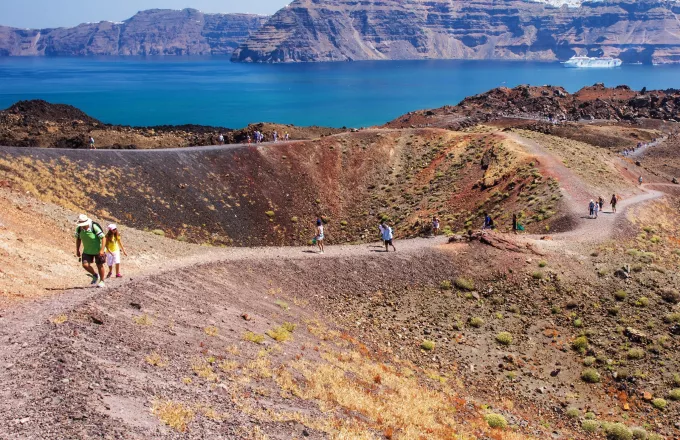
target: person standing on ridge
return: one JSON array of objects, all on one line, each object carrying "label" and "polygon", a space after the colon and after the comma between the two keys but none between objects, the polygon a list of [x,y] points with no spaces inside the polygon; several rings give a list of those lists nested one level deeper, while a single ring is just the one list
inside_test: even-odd
[{"label": "person standing on ridge", "polygon": [[[105,287],[104,280],[104,266],[106,262],[105,252],[106,246],[106,237],[100,225],[89,218],[85,214],[81,214],[77,220],[75,233],[76,241],[76,255],[82,259],[82,266],[92,277],[91,284],[101,288]],[[95,263],[97,267],[97,272],[92,267],[92,263]],[[81,242],[83,245],[83,250],[82,257],[80,250]]]},{"label": "person standing on ridge", "polygon": [[319,249],[319,253],[323,254],[324,252],[324,243],[323,245],[324,237],[324,227],[322,219],[319,217],[317,217],[316,224],[316,233],[315,240],[317,245]]},{"label": "person standing on ridge", "polygon": [[594,218],[595,202],[591,199],[588,206],[589,208],[589,218]]},{"label": "person standing on ridge", "polygon": [[616,213],[616,205],[618,201],[616,194],[613,194],[611,199],[610,201],[612,208],[612,212],[615,213]]},{"label": "person standing on ridge", "polygon": [[439,235],[438,234],[440,229],[440,221],[438,217],[434,216],[433,215],[432,222],[432,228],[433,234],[435,237]]},{"label": "person standing on ridge", "polygon": [[90,136],[89,141],[89,149],[94,150],[96,150],[94,137]]},{"label": "person standing on ridge", "polygon": [[218,139],[218,141],[220,145],[224,144],[224,137],[220,132]]},{"label": "person standing on ridge", "polygon": [[643,179],[643,177],[641,176],[639,176],[638,181],[639,185],[642,185]]},{"label": "person standing on ridge", "polygon": [[596,202],[594,206],[594,216],[596,220],[598,218],[598,214],[600,209],[600,207],[599,203]]},{"label": "person standing on ridge", "polygon": [[388,246],[392,246],[393,249],[396,253],[396,249],[393,244],[393,233],[392,229],[388,224],[384,223],[383,226],[383,233],[382,237],[385,244],[385,252],[389,252],[389,250]]}]

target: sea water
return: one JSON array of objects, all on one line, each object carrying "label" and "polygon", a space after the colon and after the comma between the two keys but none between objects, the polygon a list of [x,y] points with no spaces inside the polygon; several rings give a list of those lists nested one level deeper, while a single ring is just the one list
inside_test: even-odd
[{"label": "sea water", "polygon": [[271,122],[301,125],[361,127],[382,124],[410,111],[458,104],[463,98],[501,86],[513,87],[520,84],[543,85],[561,85],[571,93],[584,86],[600,82],[613,86],[624,84],[636,89],[680,88],[680,66],[625,65],[615,69],[566,69],[559,63],[433,60],[429,61],[391,61],[291,64],[249,64],[231,63],[227,57],[165,57],[151,58],[129,57],[58,58],[42,57],[17,58],[0,58],[0,108],[6,108],[18,100],[43,99],[53,103],[71,104],[106,123],[142,126],[172,124],[197,124],[239,128],[255,122]]}]

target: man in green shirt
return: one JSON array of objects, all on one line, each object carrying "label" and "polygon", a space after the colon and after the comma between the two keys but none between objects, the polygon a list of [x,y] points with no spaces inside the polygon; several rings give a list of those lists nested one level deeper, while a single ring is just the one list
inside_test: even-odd
[{"label": "man in green shirt", "polygon": [[[106,287],[103,281],[104,275],[104,268],[106,261],[105,253],[106,237],[100,226],[89,218],[85,214],[81,214],[78,219],[75,233],[76,241],[76,253],[78,257],[81,257],[80,245],[83,244],[82,263],[83,268],[92,276],[92,280],[91,284],[101,288]],[[92,266],[93,261],[96,265],[98,270],[97,273]]]}]

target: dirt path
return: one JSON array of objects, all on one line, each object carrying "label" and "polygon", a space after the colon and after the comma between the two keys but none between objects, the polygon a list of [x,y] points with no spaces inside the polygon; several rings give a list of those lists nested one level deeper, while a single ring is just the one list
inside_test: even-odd
[{"label": "dirt path", "polygon": [[645,151],[651,147],[654,147],[664,142],[667,138],[667,136],[662,136],[662,137],[656,140],[655,142],[647,143],[639,148],[638,148],[633,152],[623,157],[638,157],[642,155]]}]

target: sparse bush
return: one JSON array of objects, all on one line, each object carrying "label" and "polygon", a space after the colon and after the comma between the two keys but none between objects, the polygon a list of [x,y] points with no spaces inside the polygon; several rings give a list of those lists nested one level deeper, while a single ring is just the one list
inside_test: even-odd
[{"label": "sparse bush", "polygon": [[680,313],[672,313],[670,314],[669,314],[664,317],[664,321],[667,323],[680,323]]},{"label": "sparse bush", "polygon": [[600,375],[598,371],[594,369],[590,368],[583,370],[582,375],[581,373],[581,378],[584,382],[591,383],[598,383],[600,380]]},{"label": "sparse bush", "polygon": [[473,317],[469,319],[469,325],[475,328],[479,328],[483,326],[485,322],[484,321],[482,318],[478,317]]},{"label": "sparse bush", "polygon": [[148,326],[150,326],[153,322],[151,318],[146,314],[143,315],[134,317],[133,318],[134,322],[139,325]]},{"label": "sparse bush", "polygon": [[592,420],[584,420],[581,425],[582,429],[586,432],[591,433],[593,433],[597,431],[600,425],[598,421]]},{"label": "sparse bush", "polygon": [[496,341],[501,344],[505,346],[508,346],[512,344],[513,340],[512,335],[508,332],[500,332],[500,333],[496,335]]},{"label": "sparse bush", "polygon": [[661,296],[664,301],[674,304],[677,304],[680,300],[680,294],[677,290],[673,289],[665,289],[661,292]]},{"label": "sparse bush", "polygon": [[582,319],[578,318],[576,318],[573,322],[574,327],[579,328],[581,328],[583,325]]},{"label": "sparse bush", "polygon": [[577,351],[583,353],[588,347],[588,341],[586,336],[580,336],[573,340],[572,342],[572,348]]},{"label": "sparse bush", "polygon": [[547,262],[545,260],[541,260],[538,264],[539,267],[542,268],[546,267],[547,266]]},{"label": "sparse bush", "polygon": [[640,427],[635,427],[631,429],[632,433],[632,438],[638,440],[646,440],[648,437],[646,430]]},{"label": "sparse bush", "polygon": [[275,303],[278,306],[282,309],[284,310],[288,310],[289,309],[289,305],[287,302],[280,300],[276,300]]},{"label": "sparse bush", "polygon": [[649,300],[648,298],[643,296],[643,297],[638,298],[638,299],[635,303],[636,306],[639,307],[647,307],[649,304]]},{"label": "sparse bush", "polygon": [[163,230],[159,229],[155,229],[151,231],[154,234],[160,236],[165,236],[165,232]]},{"label": "sparse bush", "polygon": [[644,358],[645,354],[645,351],[641,348],[633,348],[628,351],[627,356],[629,359],[634,360],[638,360]]},{"label": "sparse bush", "polygon": [[64,323],[68,321],[68,316],[64,314],[62,314],[55,317],[51,320],[51,322],[57,325],[63,324]]},{"label": "sparse bush", "polygon": [[507,427],[507,420],[502,415],[498,414],[492,414],[494,413],[485,415],[485,419],[488,425],[492,428],[496,428],[503,429]]},{"label": "sparse bush", "polygon": [[452,284],[450,280],[442,280],[440,284],[440,289],[443,290],[451,290],[452,288]]},{"label": "sparse bush", "polygon": [[160,367],[164,367],[168,365],[168,362],[160,355],[156,352],[154,351],[149,355],[145,358],[146,362],[150,365]]},{"label": "sparse bush", "polygon": [[268,330],[266,333],[267,335],[278,342],[284,342],[292,338],[291,333],[283,326],[281,326],[276,328]]},{"label": "sparse bush", "polygon": [[205,334],[209,336],[213,336],[213,337],[218,335],[218,328],[214,326],[209,326],[204,329]]},{"label": "sparse bush", "polygon": [[660,410],[661,410],[665,409],[667,405],[667,401],[665,399],[661,398],[654,398],[656,399],[652,400],[652,405],[656,408]]},{"label": "sparse bush", "polygon": [[293,216],[291,219],[292,224],[293,223],[297,223],[299,220],[297,216]]},{"label": "sparse bush", "polygon": [[579,409],[575,408],[570,408],[566,410],[566,415],[571,418],[577,418],[580,416],[580,412]]},{"label": "sparse bush", "polygon": [[454,283],[457,288],[461,290],[471,291],[474,290],[474,282],[470,279],[460,277],[456,279]]},{"label": "sparse bush", "polygon": [[623,290],[617,290],[614,294],[615,299],[618,301],[622,301],[626,299],[627,295],[627,293]]},{"label": "sparse bush", "polygon": [[265,341],[264,340],[264,335],[254,333],[252,332],[248,331],[243,336],[244,340],[259,344],[260,344]]},{"label": "sparse bush", "polygon": [[421,344],[421,348],[424,350],[429,351],[433,350],[435,348],[435,344],[433,341],[429,340],[424,340]]},{"label": "sparse bush", "polygon": [[594,420],[595,418],[595,414],[592,412],[587,412],[584,414],[584,418],[587,420]]},{"label": "sparse bush", "polygon": [[543,278],[543,273],[538,271],[536,271],[531,274],[531,275],[533,279],[539,280]]},{"label": "sparse bush", "polygon": [[647,440],[665,440],[663,436],[653,433],[652,433],[648,435]]},{"label": "sparse bush", "polygon": [[297,326],[296,324],[288,322],[284,322],[281,327],[290,333],[293,333]]},{"label": "sparse bush", "polygon": [[152,413],[158,417],[162,422],[179,432],[185,432],[189,423],[193,420],[194,416],[193,410],[181,403],[170,401],[154,401],[152,409]]},{"label": "sparse bush", "polygon": [[595,357],[590,356],[583,358],[583,365],[588,367],[594,365],[596,360]]},{"label": "sparse bush", "polygon": [[272,218],[275,216],[275,212],[270,210],[271,211],[266,211],[265,214],[267,217]]},{"label": "sparse bush", "polygon": [[348,222],[344,220],[340,221],[341,228],[342,227],[346,227],[348,224]]},{"label": "sparse bush", "polygon": [[608,440],[632,440],[633,437],[632,432],[628,427],[620,423],[607,423],[606,425],[602,425]]}]

